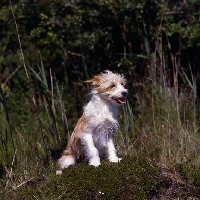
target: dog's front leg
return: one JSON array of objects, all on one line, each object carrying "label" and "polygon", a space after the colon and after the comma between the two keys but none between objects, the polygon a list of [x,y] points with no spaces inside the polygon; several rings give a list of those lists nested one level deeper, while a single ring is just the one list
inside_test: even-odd
[{"label": "dog's front leg", "polygon": [[94,144],[92,136],[92,134],[85,134],[83,135],[81,140],[84,147],[84,149],[85,155],[89,163],[89,165],[91,165],[97,167],[101,164],[100,163],[99,153],[97,149]]},{"label": "dog's front leg", "polygon": [[116,150],[114,146],[113,140],[114,139],[110,138],[107,143],[107,152],[108,160],[111,162],[115,162],[116,163],[121,161],[121,158],[118,158],[117,153],[116,155]]}]

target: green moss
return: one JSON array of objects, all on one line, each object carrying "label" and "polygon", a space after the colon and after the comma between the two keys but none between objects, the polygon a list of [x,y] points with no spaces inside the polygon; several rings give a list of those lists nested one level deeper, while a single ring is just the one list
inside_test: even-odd
[{"label": "green moss", "polygon": [[186,186],[191,188],[192,186],[193,190],[192,188],[192,193],[200,198],[200,167],[193,166],[193,165],[180,164],[178,165],[177,166],[177,171],[179,171],[179,173],[183,176],[186,181]]},{"label": "green moss", "polygon": [[27,199],[32,199],[34,195],[34,197],[38,199],[57,199],[59,196],[59,199],[148,199],[149,197],[157,195],[159,190],[159,182],[160,178],[159,172],[153,163],[150,162],[146,159],[137,159],[133,157],[124,158],[121,163],[117,164],[112,164],[105,160],[102,163],[98,168],[91,167],[84,163],[81,163],[66,170],[64,170],[62,176],[56,176],[55,173],[56,169],[55,166],[47,167],[49,168],[43,170],[43,174],[44,180],[35,179],[14,191],[12,193],[13,197],[19,196],[20,197],[24,197]]}]

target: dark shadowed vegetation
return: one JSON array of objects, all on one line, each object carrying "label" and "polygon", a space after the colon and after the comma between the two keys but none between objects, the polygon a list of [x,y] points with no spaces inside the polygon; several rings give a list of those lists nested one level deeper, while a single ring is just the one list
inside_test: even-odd
[{"label": "dark shadowed vegetation", "polygon": [[[54,1],[40,0],[30,1],[20,0],[16,1],[2,0],[0,4],[0,175],[0,196],[4,199],[129,199],[200,199],[200,134],[199,130],[200,88],[200,1],[192,0],[169,1],[159,0],[146,1],[108,0],[78,0]],[[56,162],[82,111],[82,107],[88,100],[89,86],[82,81],[106,69],[123,73],[128,80],[129,95],[127,104],[123,107],[119,117],[121,125],[115,139],[119,154],[124,158],[122,162],[116,165],[103,161],[99,168],[92,168],[85,164],[81,164],[64,171],[62,176],[54,176],[57,166]]]}]

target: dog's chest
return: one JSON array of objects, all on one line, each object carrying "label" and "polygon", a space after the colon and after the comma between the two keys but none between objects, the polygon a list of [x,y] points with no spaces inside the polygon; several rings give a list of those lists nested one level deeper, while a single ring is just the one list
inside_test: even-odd
[{"label": "dog's chest", "polygon": [[94,143],[98,146],[106,146],[108,140],[111,138],[118,127],[118,124],[116,123],[114,123],[108,120],[106,120],[98,124],[94,130],[93,130],[92,134]]},{"label": "dog's chest", "polygon": [[95,146],[101,147],[105,146],[109,138],[111,138],[113,134],[118,127],[118,122],[117,118],[118,108],[109,104],[108,103],[98,99],[98,98],[93,97],[89,103],[86,106],[84,110],[84,115],[89,119],[89,123],[91,128],[93,140],[95,144]]}]

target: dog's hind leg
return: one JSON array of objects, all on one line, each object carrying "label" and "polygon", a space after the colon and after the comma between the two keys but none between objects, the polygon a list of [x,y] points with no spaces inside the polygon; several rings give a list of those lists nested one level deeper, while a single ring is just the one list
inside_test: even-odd
[{"label": "dog's hind leg", "polygon": [[75,165],[76,164],[76,160],[74,156],[72,155],[63,155],[58,161],[59,167],[62,169],[67,168],[72,165]]},{"label": "dog's hind leg", "polygon": [[56,171],[56,175],[61,175],[62,173],[62,169],[67,168],[71,165],[75,165],[76,164],[76,160],[74,156],[72,155],[64,155],[58,160],[58,164],[60,168],[60,169]]},{"label": "dog's hind leg", "polygon": [[68,145],[66,149],[63,153],[62,157],[58,160],[58,163],[60,170],[57,170],[56,173],[57,175],[61,175],[62,173],[62,169],[67,168],[72,165],[75,165],[76,164],[76,160],[75,155],[74,155],[70,145]]}]

